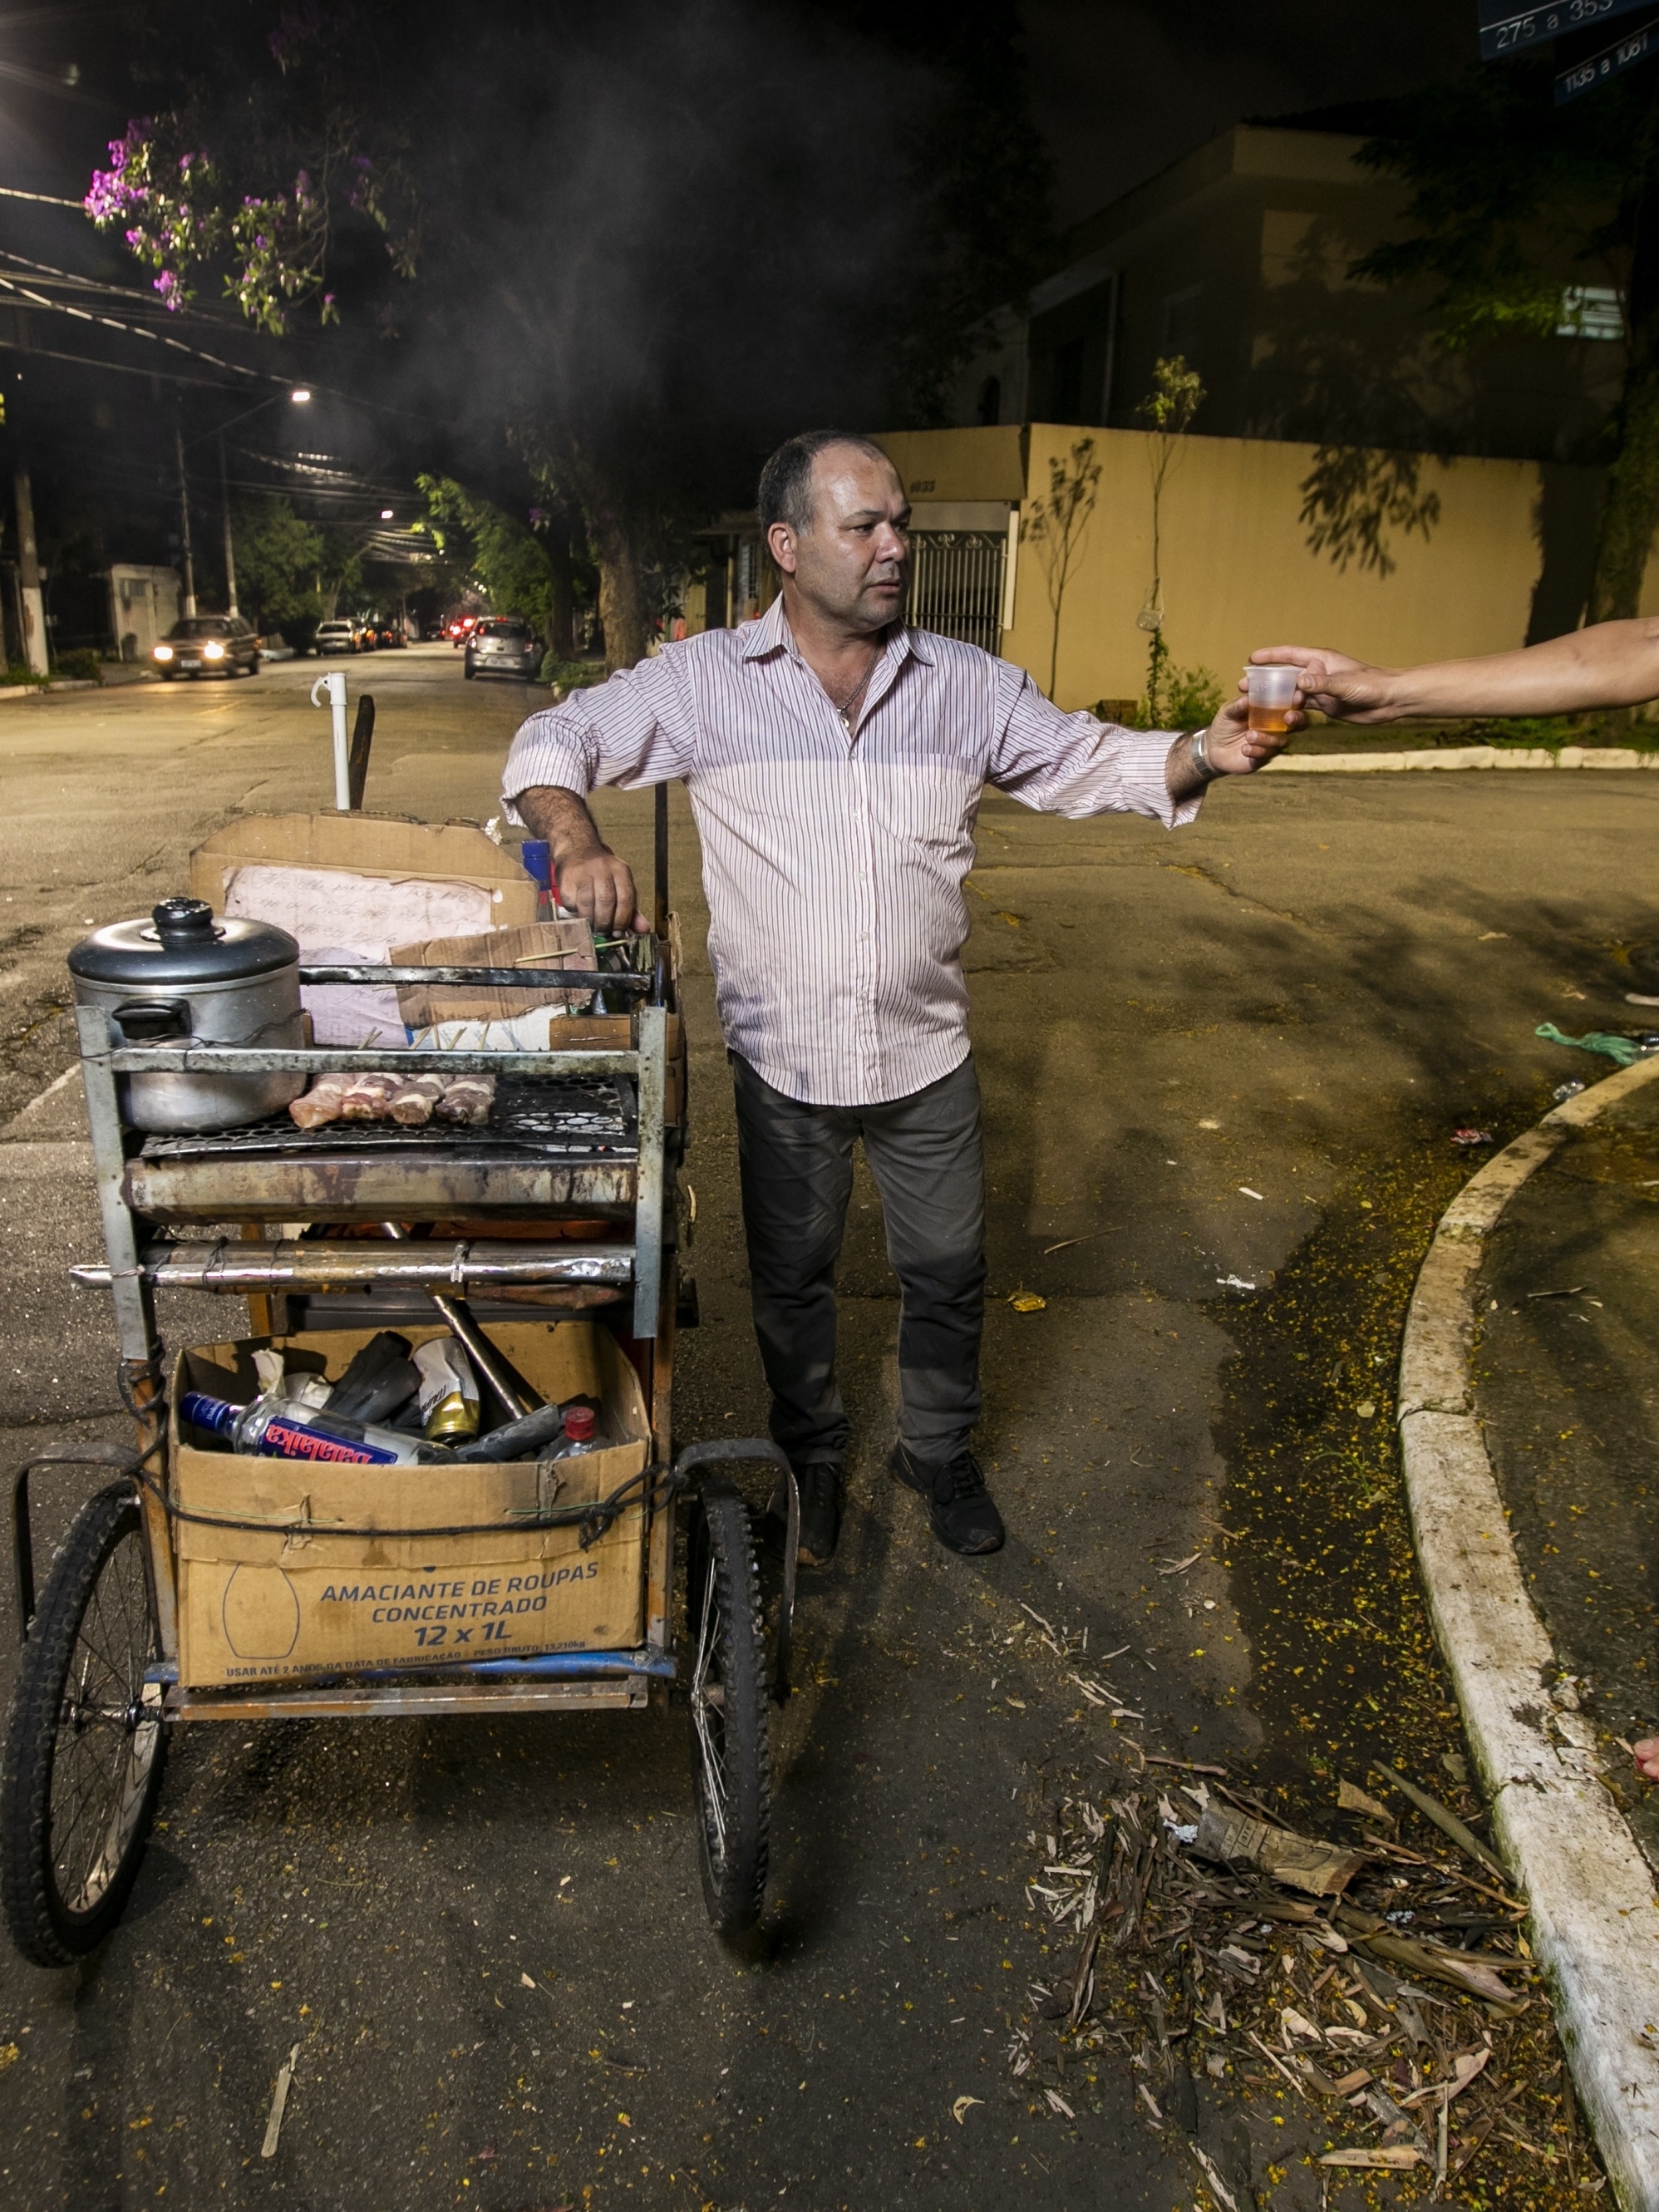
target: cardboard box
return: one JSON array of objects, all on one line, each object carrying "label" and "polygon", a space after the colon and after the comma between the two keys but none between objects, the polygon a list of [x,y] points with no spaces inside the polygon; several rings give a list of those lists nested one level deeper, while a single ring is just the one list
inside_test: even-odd
[{"label": "cardboard box", "polygon": [[[346,1467],[209,1451],[179,1441],[176,1412],[169,1415],[173,1500],[185,1512],[264,1524],[252,1530],[173,1519],[179,1582],[179,1678],[186,1686],[278,1680],[361,1668],[393,1668],[560,1650],[634,1649],[643,1636],[645,1512],[634,1504],[585,1552],[575,1527],[514,1528],[513,1516],[605,1496],[647,1463],[649,1422],[638,1376],[607,1331],[589,1322],[491,1323],[491,1340],[550,1401],[586,1394],[600,1399],[602,1429],[625,1442],[573,1461],[457,1468]],[[258,1391],[251,1352],[268,1343],[289,1354],[289,1364],[337,1377],[370,1332],[338,1331],[205,1346],[180,1352],[172,1401],[191,1389],[247,1404]],[[476,1534],[330,1535],[326,1523],[392,1531],[500,1522]],[[416,1344],[443,1331],[411,1325],[404,1331]]]},{"label": "cardboard box", "polygon": [[413,878],[478,886],[489,893],[494,926],[508,928],[535,923],[539,888],[520,862],[517,846],[500,847],[475,823],[431,824],[401,817],[330,813],[239,817],[211,836],[191,855],[190,891],[222,912],[226,878],[241,866],[280,865],[311,870],[331,869],[396,880]]},{"label": "cardboard box", "polygon": [[[302,962],[315,965],[386,964],[393,944],[534,926],[540,888],[521,866],[516,848],[502,848],[473,823],[428,824],[399,817],[332,814],[242,817],[217,832],[191,855],[191,890],[221,912],[252,916],[289,930],[300,945]],[[301,995],[319,1043],[402,1048],[409,1041],[394,988],[366,985],[304,986]]]},{"label": "cardboard box", "polygon": [[[592,969],[596,960],[590,927],[583,921],[555,921],[470,936],[440,938],[391,948],[390,965],[547,969],[550,977],[560,965]],[[587,991],[530,990],[406,985],[397,988],[399,1012],[410,1030],[453,1021],[511,1021],[540,1007],[567,1006],[585,1013],[593,994]]]}]

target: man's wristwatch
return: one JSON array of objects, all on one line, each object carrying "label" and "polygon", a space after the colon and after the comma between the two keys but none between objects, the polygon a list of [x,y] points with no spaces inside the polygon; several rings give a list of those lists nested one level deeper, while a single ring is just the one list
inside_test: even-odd
[{"label": "man's wristwatch", "polygon": [[1188,732],[1190,761],[1206,783],[1224,775],[1227,772],[1212,763],[1208,757],[1206,744],[1207,729],[1199,729]]}]

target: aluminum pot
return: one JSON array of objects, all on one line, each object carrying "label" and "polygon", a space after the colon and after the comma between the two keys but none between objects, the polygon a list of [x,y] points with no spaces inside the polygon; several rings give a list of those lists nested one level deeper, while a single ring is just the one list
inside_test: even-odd
[{"label": "aluminum pot", "polygon": [[[307,1042],[300,999],[298,944],[279,928],[245,918],[216,920],[206,902],[178,896],[158,903],[149,917],[110,925],[79,943],[68,957],[78,1004],[100,1007],[110,1018],[112,1036],[127,1045],[174,1044],[183,1039],[222,1045],[302,1047]],[[277,1111],[304,1091],[307,1078],[298,1072],[258,1075],[169,1073],[119,1078],[117,1092],[124,1123],[145,1132],[207,1132],[241,1126]]]}]

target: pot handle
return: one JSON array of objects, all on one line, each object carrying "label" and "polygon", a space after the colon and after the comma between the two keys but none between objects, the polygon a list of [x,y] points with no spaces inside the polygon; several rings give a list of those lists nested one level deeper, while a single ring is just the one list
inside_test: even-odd
[{"label": "pot handle", "polygon": [[191,1035],[191,1009],[187,1000],[156,1000],[131,1001],[113,1009],[110,1018],[128,1045],[157,1042]]}]

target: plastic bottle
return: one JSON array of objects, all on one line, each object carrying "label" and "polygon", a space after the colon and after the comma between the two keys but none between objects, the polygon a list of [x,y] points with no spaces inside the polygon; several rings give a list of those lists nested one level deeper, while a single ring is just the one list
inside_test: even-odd
[{"label": "plastic bottle", "polygon": [[609,1449],[608,1442],[598,1434],[596,1413],[591,1406],[577,1402],[568,1406],[563,1414],[563,1433],[542,1456],[546,1459],[555,1459]]},{"label": "plastic bottle", "polygon": [[237,1453],[347,1465],[410,1465],[423,1463],[427,1449],[422,1438],[354,1421],[295,1399],[264,1396],[245,1407],[201,1393],[185,1393],[178,1407],[182,1419],[198,1427],[225,1437]]}]

